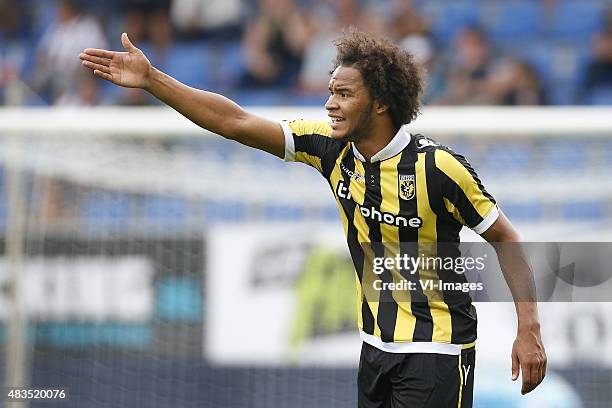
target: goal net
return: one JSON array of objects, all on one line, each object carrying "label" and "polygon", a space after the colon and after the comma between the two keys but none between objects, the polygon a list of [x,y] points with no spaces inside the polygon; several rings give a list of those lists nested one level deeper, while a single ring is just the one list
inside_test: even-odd
[{"label": "goal net", "polygon": [[[167,108],[17,109],[0,109],[0,224],[4,227],[0,242],[1,377],[5,386],[67,390],[64,407],[354,407],[356,403],[356,373],[360,344],[355,323],[354,279],[335,202],[326,183],[312,168],[284,161],[205,132]],[[427,108],[410,129],[442,143],[468,158],[487,187],[527,241],[612,241],[612,125],[610,108],[562,108]],[[544,305],[542,311],[551,373],[540,395],[531,396],[531,406],[548,406],[538,398],[564,397],[566,406],[604,407],[611,401],[612,331],[609,302],[576,305]],[[494,338],[515,323],[511,304],[485,304],[479,310],[481,339],[475,405],[490,406],[487,398],[508,398],[510,406],[521,406],[509,381],[511,342]],[[252,111],[270,119],[327,118],[323,109],[259,108]]]}]

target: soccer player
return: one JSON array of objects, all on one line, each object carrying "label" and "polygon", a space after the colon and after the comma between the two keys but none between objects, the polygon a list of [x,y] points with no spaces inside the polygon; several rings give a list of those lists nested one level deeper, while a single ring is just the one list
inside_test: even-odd
[{"label": "soccer player", "polygon": [[[278,123],[251,114],[224,96],[188,87],[153,67],[143,53],[132,44],[125,32],[121,38],[125,53],[89,48],[79,55],[83,64],[99,77],[121,86],[144,89],[198,125],[224,137],[273,154],[288,161],[304,162],[318,170],[329,183],[339,208],[356,273],[359,302],[358,323],[363,343],[358,376],[358,407],[471,407],[475,361],[476,315],[471,301],[449,302],[445,294],[436,298],[429,291],[415,289],[409,296],[383,290],[373,296],[366,283],[372,278],[372,257],[367,244],[396,243],[397,253],[404,251],[403,243],[426,243],[459,242],[459,230],[466,225],[491,243],[511,243],[496,246],[501,267],[515,300],[518,328],[511,354],[513,381],[522,373],[522,394],[530,392],[543,380],[546,370],[546,356],[542,342],[532,273],[520,245],[518,234],[486,190],[465,158],[419,134],[410,134],[404,125],[414,120],[419,113],[422,82],[419,71],[411,56],[389,42],[353,30],[336,41],[337,54],[329,85],[330,96],[325,105],[330,121],[298,120]],[[436,271],[422,269],[417,272],[423,277]],[[384,271],[386,281],[393,281],[389,271]],[[373,245],[370,250],[380,253]]]}]

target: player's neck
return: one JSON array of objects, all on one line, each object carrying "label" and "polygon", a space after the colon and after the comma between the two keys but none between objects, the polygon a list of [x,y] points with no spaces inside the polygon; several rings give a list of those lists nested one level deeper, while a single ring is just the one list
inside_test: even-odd
[{"label": "player's neck", "polygon": [[367,135],[354,144],[359,152],[365,158],[367,162],[370,162],[373,156],[387,146],[397,133],[398,129],[395,129],[390,119],[380,118],[381,119],[374,123]]}]

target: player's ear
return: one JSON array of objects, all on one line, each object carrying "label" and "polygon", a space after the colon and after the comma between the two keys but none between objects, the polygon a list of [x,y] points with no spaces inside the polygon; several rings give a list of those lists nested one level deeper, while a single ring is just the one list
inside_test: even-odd
[{"label": "player's ear", "polygon": [[383,103],[379,101],[376,101],[375,104],[376,113],[378,114],[382,114],[388,111],[389,107],[388,105]]}]

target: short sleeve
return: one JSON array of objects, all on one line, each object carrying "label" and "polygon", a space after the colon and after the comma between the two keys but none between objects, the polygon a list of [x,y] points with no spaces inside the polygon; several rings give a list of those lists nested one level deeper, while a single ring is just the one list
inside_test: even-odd
[{"label": "short sleeve", "polygon": [[443,149],[438,149],[435,153],[435,162],[441,185],[441,192],[445,207],[455,220],[472,229],[478,234],[482,234],[495,222],[499,215],[499,211],[495,199],[488,193],[470,164],[464,157],[453,152]]},{"label": "short sleeve", "polygon": [[284,160],[288,162],[301,162],[311,166],[322,172],[324,156],[334,144],[334,140],[330,137],[332,129],[330,124],[325,121],[299,120],[281,122],[281,126],[283,130],[285,138],[285,153]]}]

